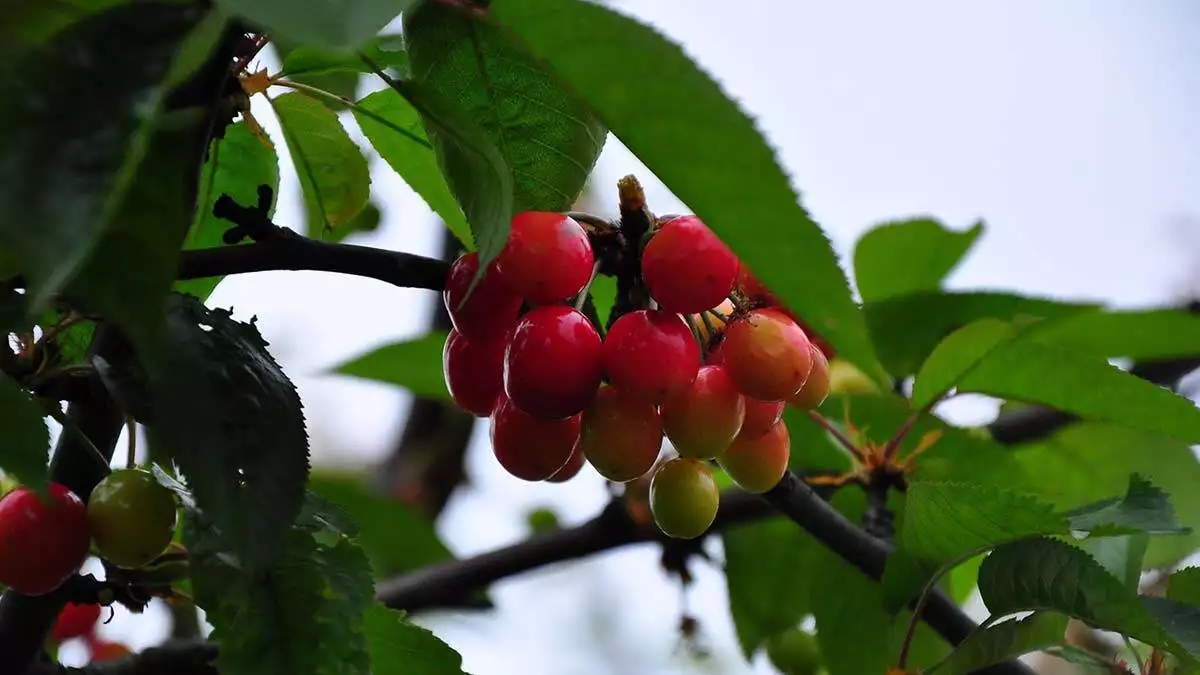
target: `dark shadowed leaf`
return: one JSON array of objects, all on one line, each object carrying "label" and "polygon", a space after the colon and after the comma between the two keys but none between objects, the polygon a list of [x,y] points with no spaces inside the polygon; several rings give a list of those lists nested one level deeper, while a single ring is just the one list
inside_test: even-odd
[{"label": "dark shadowed leaf", "polygon": [[57,33],[95,14],[115,6],[127,3],[131,0],[8,0],[5,5],[5,20],[0,23],[0,58],[6,58],[51,39]]},{"label": "dark shadowed leaf", "polygon": [[1111,660],[1103,656],[1074,646],[1066,645],[1046,649],[1045,653],[1072,664],[1078,667],[1080,675],[1113,675],[1113,664]]},{"label": "dark shadowed leaf", "polygon": [[799,572],[809,568],[813,548],[816,544],[811,536],[790,522],[780,518],[738,527],[721,534],[725,556],[725,571],[731,614],[743,653],[749,660],[756,650],[772,636],[796,625],[811,611],[809,604],[809,578]]},{"label": "dark shadowed leaf", "polygon": [[442,371],[442,353],[447,333],[435,332],[417,339],[390,344],[376,349],[333,368],[332,372],[404,386],[418,396],[449,399],[449,394]]},{"label": "dark shadowed leaf", "polygon": [[389,609],[376,602],[367,609],[364,618],[364,627],[370,655],[371,671],[373,675],[466,675],[462,669],[461,656],[431,632],[408,621],[403,612]]},{"label": "dark shadowed leaf", "polygon": [[491,15],[547,61],[574,92],[589,103],[599,119],[728,245],[754,273],[813,328],[837,347],[839,354],[882,382],[883,374],[830,242],[799,202],[798,196],[769,146],[750,119],[678,45],[646,25],[594,3],[572,0],[548,3],[537,0],[508,0],[492,4]]},{"label": "dark shadowed leaf", "polygon": [[277,33],[302,43],[351,52],[371,39],[403,11],[413,4],[414,0],[345,0],[337,3],[318,0],[219,0],[219,4],[231,13],[244,18],[266,29],[271,34]]},{"label": "dark shadowed leaf", "polygon": [[944,661],[929,670],[929,674],[948,675],[968,675],[986,667],[1061,643],[1065,640],[1068,617],[1054,612],[1039,612],[1019,620],[1011,620],[996,624],[974,633],[956,647],[953,653]]},{"label": "dark shadowed leaf", "polygon": [[21,483],[40,488],[46,484],[47,476],[46,469],[49,456],[49,438],[43,410],[11,379],[0,373],[0,427],[3,431],[3,440],[0,444],[0,468],[7,474],[15,476]]},{"label": "dark shadowed leaf", "polygon": [[1124,496],[1103,500],[1067,514],[1071,530],[1105,534],[1123,533],[1184,534],[1190,530],[1180,525],[1176,518],[1168,495],[1141,476],[1134,473],[1130,480],[1129,486]]},{"label": "dark shadowed leaf", "polygon": [[854,273],[859,292],[865,303],[923,291],[936,291],[946,276],[957,266],[982,232],[983,226],[981,222],[962,232],[950,230],[938,221],[930,218],[920,218],[882,224],[869,231],[858,240],[854,252]]},{"label": "dark shadowed leaf", "polygon": [[[286,50],[282,64],[281,75],[292,80],[316,84],[305,78],[341,73],[371,73],[370,66],[355,52],[332,49],[310,45],[299,45]],[[402,70],[407,68],[407,55],[403,48],[401,35],[381,35],[364,45],[361,50],[370,60],[382,66]]]}]

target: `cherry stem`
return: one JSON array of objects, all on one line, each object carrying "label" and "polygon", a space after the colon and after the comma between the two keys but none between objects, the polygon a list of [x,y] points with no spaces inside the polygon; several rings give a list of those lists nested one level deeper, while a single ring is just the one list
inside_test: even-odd
[{"label": "cherry stem", "polygon": [[702,338],[692,315],[687,315],[684,317],[686,322],[702,352],[704,352],[705,342]]},{"label": "cherry stem", "polygon": [[707,312],[703,312],[700,316],[709,334],[709,341],[713,340],[717,334],[717,330],[710,317]]},{"label": "cherry stem", "polygon": [[575,211],[568,211],[563,214],[581,223],[585,223],[604,231],[612,231],[616,228],[612,222],[597,215],[585,212]]},{"label": "cherry stem", "polygon": [[136,456],[137,444],[137,425],[133,417],[130,416],[126,418],[126,426],[128,433],[128,438],[126,460],[126,468],[131,469],[137,466]]},{"label": "cherry stem", "polygon": [[427,148],[431,147],[427,140],[402,127],[373,111],[360,105],[355,101],[317,87],[284,79],[272,79],[269,84],[294,90],[308,95],[312,98],[323,99],[337,102],[374,121],[386,127]]},{"label": "cherry stem", "polygon": [[927,583],[915,604],[906,628],[905,634],[897,661],[897,669],[905,670],[910,646],[915,634],[916,627],[919,622],[925,606],[934,588],[938,576]]},{"label": "cherry stem", "polygon": [[1122,636],[1126,646],[1132,655],[1137,665],[1139,673],[1145,673],[1149,672],[1141,656],[1135,648],[1135,646],[1132,641],[1128,636]]},{"label": "cherry stem", "polygon": [[580,292],[574,304],[574,308],[578,311],[581,311],[587,299],[590,288],[596,277],[603,262],[598,260],[594,262],[592,271],[588,281]]},{"label": "cherry stem", "polygon": [[865,457],[861,450],[855,445],[853,441],[827,419],[812,409],[806,412],[810,418],[832,436],[849,452],[860,462],[865,462]]},{"label": "cherry stem", "polygon": [[706,310],[702,313],[704,314],[713,316],[727,323],[730,319],[730,315],[724,313],[716,309],[709,309],[711,310]]},{"label": "cherry stem", "polygon": [[911,430],[921,415],[921,410],[910,415],[887,443],[884,449],[884,458],[891,461],[897,453],[902,442]]},{"label": "cherry stem", "polygon": [[750,304],[747,300],[743,298],[737,293],[732,293],[727,297],[734,305],[737,311],[741,312],[750,310]]}]

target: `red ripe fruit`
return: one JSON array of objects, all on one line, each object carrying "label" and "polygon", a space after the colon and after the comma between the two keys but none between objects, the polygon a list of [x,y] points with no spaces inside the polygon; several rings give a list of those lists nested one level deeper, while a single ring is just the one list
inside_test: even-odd
[{"label": "red ripe fruit", "polygon": [[580,445],[587,460],[603,477],[615,482],[626,482],[645,475],[653,466],[659,454],[663,436],[662,420],[655,405],[628,395],[615,387],[605,386],[600,389],[595,400],[583,414]]},{"label": "red ripe fruit", "polygon": [[695,216],[687,215],[672,219],[661,226],[644,249],[642,259],[642,274],[650,294],[664,310],[681,313],[697,313],[717,306],[729,295],[736,281],[739,265],[737,258],[725,244]]},{"label": "red ripe fruit", "polygon": [[790,436],[787,426],[782,423],[778,423],[764,434],[757,437],[738,436],[721,455],[718,460],[721,466],[738,485],[748,492],[758,494],[768,491],[778,483],[787,469],[790,455]]},{"label": "red ripe fruit", "polygon": [[578,443],[577,443],[570,456],[567,463],[546,480],[551,483],[564,483],[575,477],[582,469],[585,463],[585,457]]},{"label": "red ripe fruit", "polygon": [[509,238],[496,263],[500,276],[510,289],[532,304],[549,304],[563,301],[578,294],[590,279],[595,256],[584,229],[573,219],[560,213],[528,211],[516,215],[512,220]]},{"label": "red ripe fruit", "polygon": [[81,500],[67,488],[57,483],[49,483],[46,502],[27,487],[17,487],[0,500],[0,583],[22,594],[33,596],[46,594],[56,589],[82,565],[88,553],[90,538],[86,508]]},{"label": "red ripe fruit", "polygon": [[443,300],[455,330],[474,339],[485,340],[500,337],[508,331],[516,320],[521,304],[521,298],[510,290],[502,281],[492,264],[468,298],[467,292],[479,266],[477,252],[470,252],[460,257],[452,264],[443,293]]},{"label": "red ripe fruit", "polygon": [[611,327],[604,339],[604,367],[613,385],[633,397],[660,405],[667,397],[687,390],[694,380],[700,364],[700,350],[691,331],[681,316],[671,312],[640,310],[622,315]]},{"label": "red ripe fruit", "polygon": [[533,416],[549,419],[561,419],[580,413],[593,401],[602,378],[602,341],[596,329],[582,313],[570,307],[557,305],[537,308],[524,315],[515,328],[505,356],[503,372],[504,391],[517,407]]},{"label": "red ripe fruit", "polygon": [[728,326],[723,344],[725,363],[730,375],[740,391],[749,397],[764,401],[780,401],[789,399],[800,391],[812,366],[812,351],[809,340],[801,328],[783,312],[775,309],[756,309]]},{"label": "red ripe fruit", "polygon": [[507,397],[501,396],[492,415],[490,433],[494,453],[501,466],[512,475],[525,481],[540,481],[548,479],[566,465],[579,439],[581,424],[579,415],[561,419],[546,419],[534,417],[522,411]]},{"label": "red ripe fruit", "polygon": [[486,340],[474,340],[452,329],[447,337],[443,352],[443,374],[451,396],[460,407],[476,416],[485,417],[490,415],[503,388],[503,367],[507,341],[503,337]]},{"label": "red ripe fruit", "polygon": [[718,456],[732,441],[741,429],[746,413],[745,400],[722,365],[703,366],[688,391],[670,398],[661,406],[661,413],[665,434],[682,457],[708,459]]},{"label": "red ripe fruit", "polygon": [[101,606],[97,604],[76,604],[72,602],[67,604],[60,613],[51,632],[51,640],[60,643],[70,639],[88,636],[93,634],[97,623],[101,615]]},{"label": "red ripe fruit", "polygon": [[829,364],[825,354],[817,345],[812,344],[812,368],[804,384],[798,393],[789,400],[790,404],[804,410],[813,410],[820,406],[828,396],[831,386],[831,381]]},{"label": "red ripe fruit", "polygon": [[751,438],[755,438],[766,433],[780,421],[786,405],[786,401],[767,402],[745,397],[746,412],[744,421],[739,435]]}]

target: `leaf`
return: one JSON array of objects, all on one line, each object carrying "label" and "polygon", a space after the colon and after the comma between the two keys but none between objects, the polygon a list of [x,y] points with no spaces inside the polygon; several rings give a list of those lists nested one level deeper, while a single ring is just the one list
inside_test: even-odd
[{"label": "leaf", "polygon": [[40,489],[46,485],[49,454],[49,437],[43,411],[11,378],[0,373],[0,429],[4,429],[4,440],[0,445],[0,468],[7,474],[15,476],[21,483]]},{"label": "leaf", "polygon": [[727,530],[721,535],[725,557],[725,573],[731,613],[743,653],[749,661],[756,650],[772,636],[796,625],[810,612],[808,579],[800,571],[809,568],[814,539],[788,520],[772,519]]},{"label": "leaf", "polygon": [[[311,45],[299,45],[287,50],[282,62],[281,75],[292,80],[306,82],[308,78],[338,73],[371,73],[371,69],[357,53]],[[401,35],[382,35],[363,45],[360,49],[370,60],[382,66],[406,70],[408,61],[406,53],[403,49]]]},{"label": "leaf", "polygon": [[130,0],[10,0],[5,6],[6,13],[5,21],[0,22],[0,56],[5,58],[51,39],[59,32],[93,15],[121,4],[126,4]]},{"label": "leaf", "polygon": [[[444,96],[478,122],[502,154],[513,177],[513,210],[566,211],[575,203],[605,143],[607,130],[597,122],[587,107],[561,87],[545,67],[509,39],[501,30],[443,2],[425,1],[404,16],[404,30],[414,79]],[[460,170],[452,158],[445,155],[441,135],[433,128],[429,133],[446,173],[452,176]]]},{"label": "leaf", "polygon": [[[396,90],[386,89],[374,93],[359,101],[359,109],[352,111],[363,133],[378,153],[414,191],[420,196],[463,244],[469,246],[472,240],[471,229],[440,171],[434,151],[429,144],[418,113]],[[424,145],[415,139],[425,140]]]},{"label": "leaf", "polygon": [[403,386],[419,397],[450,399],[443,375],[441,356],[446,337],[445,332],[434,332],[417,339],[399,342],[384,346],[335,367],[332,372]]},{"label": "leaf", "polygon": [[951,231],[938,221],[929,217],[882,224],[869,231],[858,240],[854,253],[854,268],[858,289],[864,301],[874,301],[924,291],[936,291],[946,276],[958,265],[983,230],[983,222],[978,222],[965,232]]},{"label": "leaf", "polygon": [[64,286],[91,254],[98,239],[115,214],[143,156],[148,138],[144,129],[161,102],[164,81],[180,43],[204,13],[194,4],[148,4],[121,5],[83,19],[58,33],[51,41],[16,58],[0,60],[0,189],[0,248],[22,264],[34,311],[40,311],[49,297]]},{"label": "leaf", "polygon": [[1050,342],[1063,348],[1100,357],[1124,357],[1136,359],[1168,359],[1195,356],[1200,349],[1200,315],[1183,311],[1161,310],[1119,311],[1112,310],[1082,312],[1042,323],[1030,335],[1040,341]]},{"label": "leaf", "polygon": [[[1148,598],[1139,598],[1083,551],[1063,542],[1038,538],[1007,544],[994,550],[980,568],[979,587],[983,600],[993,615],[1002,615],[1029,610],[1051,610],[1061,612],[1099,628],[1117,632],[1182,656],[1188,656],[1184,645],[1193,643],[1195,635],[1200,635],[1200,622],[1173,615],[1176,606],[1147,604]],[[1161,625],[1159,618],[1184,618],[1179,624]]]},{"label": "leaf", "polygon": [[340,2],[326,2],[313,0],[297,3],[291,0],[219,0],[218,4],[229,12],[261,26],[271,33],[278,33],[299,42],[346,51],[353,50],[369,40],[401,13],[413,4],[414,0],[344,0]]},{"label": "leaf", "polygon": [[920,366],[941,340],[954,331],[979,319],[994,318],[1006,321],[1021,317],[1055,318],[1091,310],[1099,306],[991,292],[921,292],[908,295],[867,302],[863,308],[871,335],[881,360],[893,376],[902,377],[916,373]]},{"label": "leaf", "polygon": [[1008,323],[994,319],[982,319],[954,332],[942,341],[922,365],[913,385],[912,400],[914,406],[922,408],[930,406],[954,387],[992,351],[1001,345],[1015,338],[1017,331]]},{"label": "leaf", "polygon": [[536,0],[506,0],[491,7],[491,15],[520,38],[535,53],[544,58],[573,91],[587,101],[596,115],[635,155],[708,225],[775,294],[836,348],[839,354],[882,383],[885,378],[830,241],[803,207],[770,146],[743,111],[677,45],[641,22],[592,3],[575,0],[547,3]]},{"label": "leaf", "polygon": [[1167,583],[1166,597],[1181,603],[1200,606],[1200,567],[1187,567],[1172,573]]},{"label": "leaf", "polygon": [[1051,646],[1064,642],[1068,619],[1065,615],[1052,612],[1039,612],[1019,620],[1011,620],[989,626],[982,630],[973,633],[960,643],[946,660],[931,668],[928,672],[943,675],[968,675],[984,668]]},{"label": "leaf", "polygon": [[1142,533],[1171,534],[1188,533],[1189,529],[1182,526],[1177,521],[1168,495],[1141,476],[1134,473],[1130,478],[1129,486],[1124,497],[1107,499],[1067,514],[1071,530],[1110,533]]},{"label": "leaf", "polygon": [[403,612],[389,609],[376,602],[366,612],[364,618],[365,630],[371,658],[371,671],[373,675],[466,675],[461,666],[461,656],[431,632],[406,620]]},{"label": "leaf", "polygon": [[895,611],[919,594],[923,586],[948,565],[985,551],[1000,543],[1042,534],[1067,534],[1065,518],[1054,513],[1053,508],[1031,496],[992,486],[946,483],[912,482],[909,487],[899,535],[899,548],[888,560],[882,583],[889,610]]},{"label": "leaf", "polygon": [[172,295],[163,360],[151,368],[155,415],[148,426],[154,448],[175,460],[199,506],[221,534],[223,547],[237,555],[246,570],[257,570],[270,561],[302,504],[308,472],[308,445],[301,402],[294,387],[268,352],[266,343],[253,325],[235,321],[227,310],[209,310],[189,296]]},{"label": "leaf", "polygon": [[361,151],[350,138],[335,113],[321,103],[299,92],[292,92],[272,99],[272,105],[278,117],[302,187],[310,226],[321,228],[309,235],[319,238],[350,221],[367,205],[370,191],[370,177],[367,162]]},{"label": "leaf", "polygon": [[1095,559],[1103,568],[1129,588],[1136,592],[1140,578],[1144,559],[1149,545],[1149,535],[1141,533],[1131,535],[1112,537],[1090,537],[1078,543],[1080,547]]},{"label": "leaf", "polygon": [[[234,224],[213,216],[212,209],[218,198],[226,194],[242,205],[256,204],[258,200],[257,190],[260,185],[268,185],[277,196],[279,189],[279,168],[274,146],[265,133],[256,137],[243,120],[226,127],[224,138],[213,140],[201,177],[198,205],[183,248],[191,250],[224,246],[223,235]],[[202,300],[206,299],[222,278],[216,277],[177,282],[175,286],[176,291],[193,295]],[[274,213],[275,204],[271,203],[268,216]]]},{"label": "leaf", "polygon": [[1101,655],[1076,647],[1068,645],[1064,645],[1045,650],[1045,653],[1072,664],[1079,666],[1081,675],[1113,675],[1113,662]]}]

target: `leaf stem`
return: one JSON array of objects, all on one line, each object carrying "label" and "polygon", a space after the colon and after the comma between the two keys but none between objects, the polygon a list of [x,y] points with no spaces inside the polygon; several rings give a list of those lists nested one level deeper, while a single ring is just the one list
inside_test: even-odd
[{"label": "leaf stem", "polygon": [[1146,666],[1141,656],[1136,649],[1131,639],[1127,635],[1122,635],[1122,637],[1126,646],[1132,655],[1137,665],[1138,673],[1148,673]]},{"label": "leaf stem", "polygon": [[884,458],[889,461],[893,459],[898,450],[901,443],[919,419],[924,410],[923,409],[910,415],[887,442],[884,448]]},{"label": "leaf stem", "polygon": [[896,667],[901,670],[905,669],[909,651],[916,629],[925,606],[939,577],[935,576],[926,585],[916,602],[906,628],[905,634],[897,660]]},{"label": "leaf stem", "polygon": [[590,288],[594,281],[603,262],[598,260],[594,262],[592,271],[588,281],[578,295],[574,304],[574,308],[578,311],[581,311],[587,299]]},{"label": "leaf stem", "polygon": [[808,410],[807,414],[814,422],[832,436],[849,452],[860,462],[865,461],[865,457],[861,450],[855,445],[853,441],[827,419],[814,410]]},{"label": "leaf stem", "polygon": [[271,81],[272,85],[279,86],[295,90],[315,98],[321,98],[338,102],[402,135],[426,148],[431,148],[430,143],[426,139],[419,136],[410,131],[399,126],[378,114],[362,106],[357,102],[347,98],[313,86],[288,80],[276,79]]},{"label": "leaf stem", "polygon": [[130,469],[136,467],[137,463],[136,459],[137,441],[137,424],[132,416],[126,416],[126,426],[128,434],[127,449],[125,468]]}]

